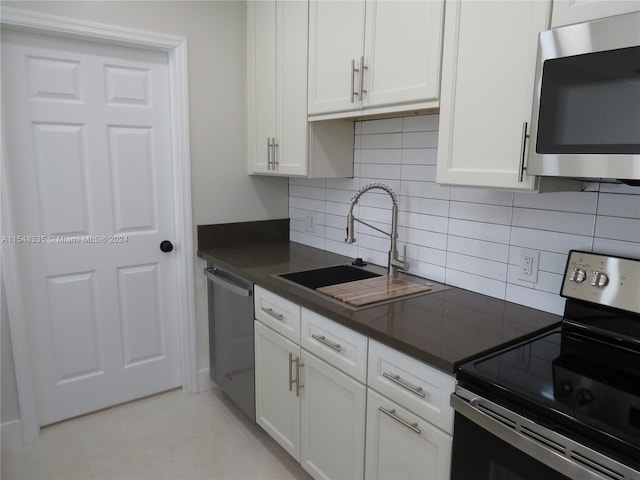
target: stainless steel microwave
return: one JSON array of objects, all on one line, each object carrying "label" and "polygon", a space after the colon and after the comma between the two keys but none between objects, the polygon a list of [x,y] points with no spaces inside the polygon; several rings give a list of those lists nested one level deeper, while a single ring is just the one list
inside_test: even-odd
[{"label": "stainless steel microwave", "polygon": [[590,179],[616,179],[632,184],[640,184],[640,11],[593,21],[561,27],[539,34],[537,63],[530,136],[529,154],[526,170],[529,175],[556,176]]}]

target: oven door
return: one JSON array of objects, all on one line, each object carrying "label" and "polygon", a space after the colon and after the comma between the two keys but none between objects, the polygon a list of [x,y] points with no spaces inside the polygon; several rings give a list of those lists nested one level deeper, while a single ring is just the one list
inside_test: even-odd
[{"label": "oven door", "polygon": [[624,479],[640,479],[638,472],[596,451],[519,414],[462,387],[457,386],[450,403],[456,411],[453,442],[451,480],[540,480],[572,479],[581,480]]},{"label": "oven door", "polygon": [[564,480],[570,478],[552,469],[506,442],[461,414],[456,413],[454,427],[454,438],[452,454],[451,480],[542,480]]}]

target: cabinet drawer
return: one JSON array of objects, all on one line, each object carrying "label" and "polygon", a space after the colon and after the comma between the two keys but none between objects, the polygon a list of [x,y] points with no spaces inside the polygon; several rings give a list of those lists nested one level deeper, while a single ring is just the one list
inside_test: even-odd
[{"label": "cabinet drawer", "polygon": [[301,343],[302,347],[318,356],[332,365],[365,384],[366,376],[367,346],[368,340],[365,336],[313,312],[302,308],[302,326]]},{"label": "cabinet drawer", "polygon": [[452,437],[394,402],[368,388],[367,395],[366,458],[365,467],[365,480],[380,480],[405,478],[439,480],[449,480],[452,445]]},{"label": "cabinet drawer", "polygon": [[386,396],[450,434],[453,430],[453,410],[449,404],[449,398],[455,387],[455,377],[446,374],[393,349],[371,340],[369,344],[368,379],[368,385],[372,388]]},{"label": "cabinet drawer", "polygon": [[266,290],[256,284],[254,291],[254,310],[255,318],[295,343],[300,345],[300,314],[301,308],[296,304]]}]

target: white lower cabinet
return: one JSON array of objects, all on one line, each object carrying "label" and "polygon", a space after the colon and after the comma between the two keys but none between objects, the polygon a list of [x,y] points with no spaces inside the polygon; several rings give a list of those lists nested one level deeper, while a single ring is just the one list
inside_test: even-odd
[{"label": "white lower cabinet", "polygon": [[394,479],[449,480],[452,442],[452,437],[403,407],[368,388],[367,421],[367,430],[366,443],[367,447],[365,475],[365,479]]},{"label": "white lower cabinet", "polygon": [[292,362],[300,356],[300,347],[273,330],[257,321],[254,321],[255,357],[256,422],[293,457],[300,461],[300,399],[296,395],[295,384],[290,384],[296,377],[295,366]]},{"label": "white lower cabinet", "polygon": [[[341,361],[340,357],[326,361],[311,353],[273,329],[255,320],[255,366],[256,422],[316,479],[363,479],[364,473],[366,407],[366,386],[332,365],[329,361]],[[270,309],[282,312],[287,300],[271,294]],[[350,354],[353,347],[339,335],[342,353]],[[362,359],[366,358],[366,337],[362,337],[365,346],[357,349]],[[257,305],[265,295],[258,295],[255,300]],[[353,345],[359,345],[359,339],[353,338]],[[334,323],[325,318],[323,325]]]},{"label": "white lower cabinet", "polygon": [[301,379],[304,386],[301,392],[301,431],[302,439],[301,464],[314,478],[331,479],[363,479],[365,438],[365,420],[366,386],[302,349],[302,370]]},{"label": "white lower cabinet", "polygon": [[365,336],[256,286],[255,303],[255,364],[256,422],[316,479],[411,479],[444,480],[449,478],[453,422],[453,413],[447,401],[456,383],[452,377]]}]

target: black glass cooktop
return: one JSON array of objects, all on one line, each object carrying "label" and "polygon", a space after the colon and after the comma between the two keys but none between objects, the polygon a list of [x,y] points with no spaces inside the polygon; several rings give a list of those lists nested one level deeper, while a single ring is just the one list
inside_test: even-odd
[{"label": "black glass cooktop", "polygon": [[507,407],[550,428],[640,469],[640,355],[632,350],[621,348],[614,339],[588,338],[568,328],[559,327],[534,339],[463,365],[456,374],[460,385]]}]

